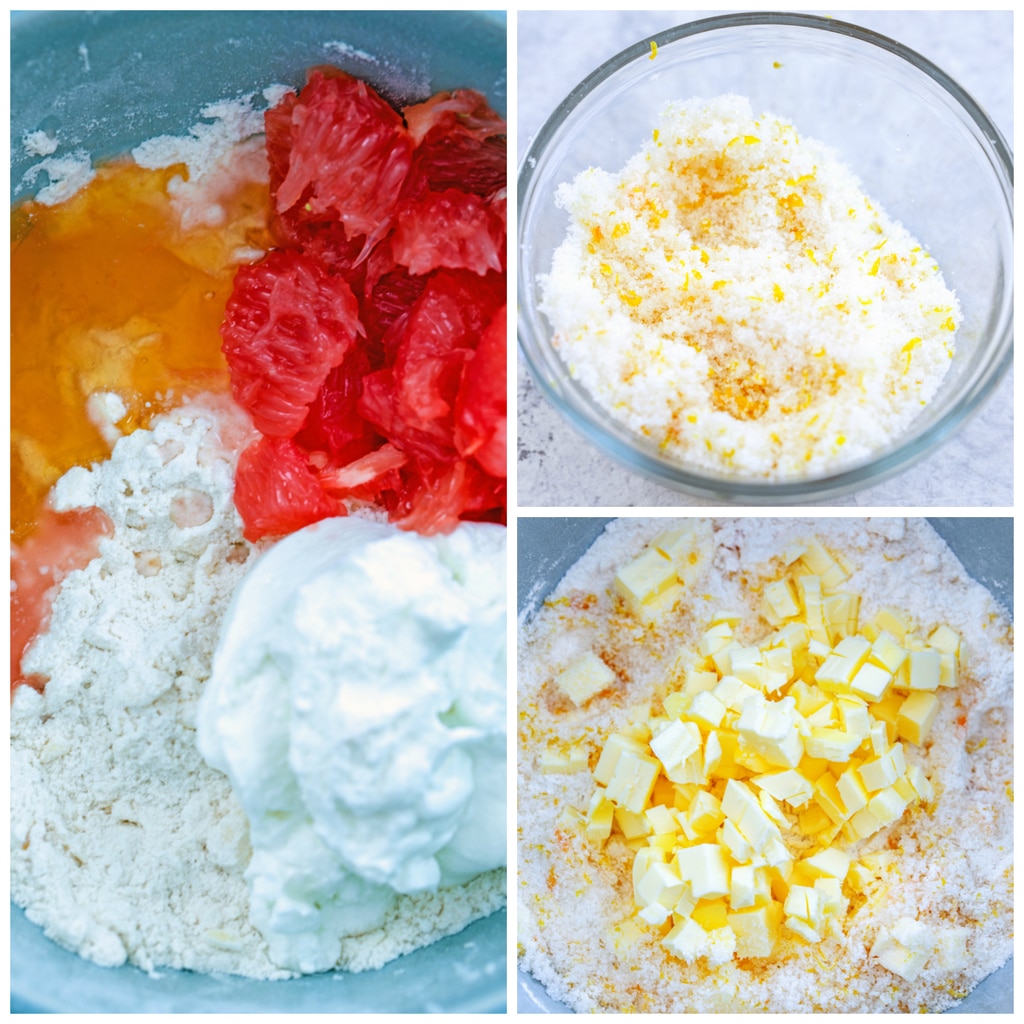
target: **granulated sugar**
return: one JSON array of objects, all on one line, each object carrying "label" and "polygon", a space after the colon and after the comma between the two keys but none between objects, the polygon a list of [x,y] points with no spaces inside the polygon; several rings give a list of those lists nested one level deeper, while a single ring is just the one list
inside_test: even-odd
[{"label": "granulated sugar", "polygon": [[[709,1012],[857,1012],[942,1010],[964,995],[1012,954],[1012,626],[987,591],[970,578],[945,544],[924,520],[721,520],[714,523],[715,557],[691,593],[660,625],[645,627],[616,604],[611,584],[616,570],[637,556],[651,538],[680,519],[615,520],[520,629],[519,698],[519,936],[521,965],[575,1011]],[[615,833],[603,850],[558,823],[567,806],[585,810],[595,785],[589,771],[563,775],[541,771],[542,753],[581,737],[592,767],[609,733],[626,725],[633,705],[664,696],[668,671],[681,649],[693,648],[714,613],[728,608],[742,613],[740,643],[754,643],[772,630],[758,614],[762,582],[778,577],[781,553],[792,543],[814,538],[848,562],[853,572],[841,589],[862,595],[860,621],[870,621],[882,605],[910,614],[922,636],[944,623],[964,637],[970,655],[958,689],[940,689],[941,709],[924,746],[906,745],[907,762],[922,766],[938,794],[935,802],[909,809],[898,822],[850,848],[855,854],[890,849],[896,858],[852,903],[840,934],[827,935],[819,945],[805,943],[783,928],[771,959],[735,959],[712,969],[704,959],[689,965],[667,953],[653,927],[633,946],[622,942],[620,925],[634,914],[630,852]],[[940,947],[912,983],[883,967],[869,953],[881,930],[922,926]],[[577,708],[559,694],[552,681],[556,674],[591,649],[616,672],[620,685]]]},{"label": "granulated sugar", "polygon": [[746,98],[724,97],[667,104],[649,142],[617,173],[591,168],[558,190],[557,201],[572,217],[568,237],[555,253],[551,274],[542,279],[543,309],[554,327],[554,345],[576,379],[611,416],[660,447],[665,454],[705,469],[773,479],[812,476],[864,459],[890,444],[933,397],[951,361],[961,310],[934,262],[915,239],[865,195],[853,174],[824,145],[799,137],[793,124],[769,114],[754,115]]}]

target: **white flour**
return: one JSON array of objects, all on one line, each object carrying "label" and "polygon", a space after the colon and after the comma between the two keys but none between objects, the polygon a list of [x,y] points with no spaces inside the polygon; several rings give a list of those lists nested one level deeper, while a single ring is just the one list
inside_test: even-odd
[{"label": "white flour", "polygon": [[[553,995],[578,1011],[723,1012],[932,1011],[946,1008],[1004,962],[1012,951],[1012,628],[986,590],[970,579],[947,547],[924,520],[716,520],[716,554],[710,570],[695,586],[694,606],[679,610],[665,627],[645,630],[615,609],[609,593],[614,572],[675,520],[617,520],[597,541],[520,630],[519,701],[519,935],[521,962]],[[623,847],[613,839],[604,853],[554,828],[565,805],[585,809],[594,784],[588,771],[569,775],[543,774],[538,759],[547,746],[582,737],[592,753],[629,718],[629,707],[646,699],[663,683],[666,666],[680,648],[690,647],[718,609],[737,609],[746,623],[757,623],[755,586],[772,572],[770,562],[793,540],[816,538],[846,557],[856,570],[842,588],[862,595],[861,621],[869,621],[883,604],[910,612],[924,634],[943,622],[962,634],[970,650],[967,677],[957,690],[943,692],[942,707],[927,744],[907,754],[928,773],[939,795],[938,803],[863,842],[861,851],[888,846],[898,854],[896,864],[852,916],[841,939],[831,937],[816,948],[791,939],[781,943],[771,961],[740,960],[709,971],[706,964],[685,965],[648,940],[636,958],[617,954],[610,931],[634,910]],[[914,983],[905,982],[870,959],[868,951],[879,929],[913,917],[954,947],[966,937],[968,950],[961,963],[934,956]],[[590,648],[598,652],[623,680],[622,691],[599,696],[581,709],[557,700],[551,679]],[[743,635],[743,643],[757,640],[756,627]]]}]

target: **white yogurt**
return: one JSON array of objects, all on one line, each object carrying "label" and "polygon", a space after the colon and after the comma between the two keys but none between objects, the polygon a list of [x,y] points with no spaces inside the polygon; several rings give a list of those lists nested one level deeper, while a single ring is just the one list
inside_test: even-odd
[{"label": "white yogurt", "polygon": [[458,884],[505,863],[505,754],[506,744],[505,529],[487,524],[463,524],[449,536],[425,537],[376,522],[344,517],[320,522],[283,540],[260,559],[237,591],[227,612],[210,680],[200,702],[197,721],[199,750],[212,766],[226,772],[249,820],[253,855],[248,871],[252,921],[269,943],[272,959],[283,967],[304,972],[328,969],[337,961],[341,938],[379,926],[396,895]]}]

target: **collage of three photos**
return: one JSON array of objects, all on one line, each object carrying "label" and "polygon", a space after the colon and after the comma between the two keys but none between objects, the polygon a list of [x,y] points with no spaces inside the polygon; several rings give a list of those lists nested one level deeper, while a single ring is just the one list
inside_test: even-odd
[{"label": "collage of three photos", "polygon": [[1013,1012],[1013,12],[433,11],[418,10],[19,12],[11,14],[11,1013],[808,1013]]}]

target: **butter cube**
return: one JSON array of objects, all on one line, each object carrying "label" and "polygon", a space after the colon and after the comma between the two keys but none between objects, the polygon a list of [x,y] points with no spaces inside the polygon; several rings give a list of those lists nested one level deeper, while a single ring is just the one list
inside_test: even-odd
[{"label": "butter cube", "polygon": [[756,852],[761,853],[770,839],[779,837],[778,829],[765,812],[753,791],[745,783],[731,779],[727,781],[722,801],[722,810],[750,844]]},{"label": "butter cube", "polygon": [[744,683],[735,676],[727,674],[723,676],[716,686],[712,693],[728,710],[737,712],[742,711],[744,704],[749,698],[761,696],[758,690]]},{"label": "butter cube", "polygon": [[768,584],[764,589],[764,597],[768,606],[777,618],[781,620],[796,617],[801,611],[788,580],[780,580]]},{"label": "butter cube", "polygon": [[910,653],[910,668],[909,683],[910,689],[917,691],[933,691],[938,688],[940,679],[941,660],[940,651],[930,649],[921,651],[914,651]]},{"label": "butter cube", "polygon": [[730,890],[729,877],[730,865],[727,851],[717,843],[704,843],[680,849],[676,852],[675,859],[680,878],[690,883],[690,891],[694,897],[712,899],[728,895]]},{"label": "butter cube", "polygon": [[713,690],[718,683],[719,679],[717,672],[691,669],[686,672],[683,690],[683,694],[689,697],[694,697],[700,692]]},{"label": "butter cube", "polygon": [[710,658],[733,640],[733,632],[728,623],[720,623],[710,627],[702,636],[697,646],[697,652],[700,657],[705,659]]},{"label": "butter cube", "polygon": [[870,737],[871,718],[866,704],[860,699],[852,696],[846,697],[840,696],[836,702],[843,728],[846,733],[865,739]]},{"label": "butter cube", "polygon": [[619,758],[607,787],[607,795],[608,799],[637,814],[643,811],[648,801],[661,768],[659,761],[647,755],[625,750]]},{"label": "butter cube", "polygon": [[728,905],[724,899],[719,899],[709,902],[703,902],[697,905],[692,912],[691,917],[707,931],[711,931],[728,926]]},{"label": "butter cube", "polygon": [[720,802],[711,792],[701,791],[697,795],[686,814],[686,822],[697,835],[708,834],[714,831],[724,819],[724,814]]},{"label": "butter cube", "polygon": [[669,908],[658,902],[654,902],[638,910],[636,917],[642,920],[653,927],[658,927],[665,923],[670,917],[672,912]]},{"label": "butter cube", "polygon": [[602,845],[610,836],[614,813],[614,806],[606,797],[605,790],[598,788],[591,798],[585,820],[585,834],[588,841]]},{"label": "butter cube", "polygon": [[652,830],[644,814],[638,814],[621,807],[615,807],[614,822],[618,826],[624,837],[628,840],[645,838],[651,834]]},{"label": "butter cube", "polygon": [[664,767],[667,773],[681,767],[691,756],[701,749],[702,739],[699,727],[693,722],[674,720],[649,742],[651,749]]},{"label": "butter cube", "polygon": [[697,519],[680,527],[662,532],[653,539],[649,546],[671,561],[675,568],[680,582],[691,587],[701,573],[713,554],[713,530],[711,522],[705,519]]},{"label": "butter cube", "polygon": [[755,906],[755,869],[751,864],[733,866],[731,873],[729,902],[733,911]]},{"label": "butter cube", "polygon": [[900,705],[896,723],[898,735],[907,741],[919,746],[925,742],[937,716],[939,708],[939,699],[934,693],[919,691],[910,694]]},{"label": "butter cube", "polygon": [[646,753],[646,745],[636,740],[618,733],[612,733],[606,742],[592,775],[597,783],[606,786],[611,779],[619,759],[623,753],[628,752],[640,754]]},{"label": "butter cube", "polygon": [[558,748],[548,748],[540,753],[539,764],[540,771],[545,774],[564,774],[569,772],[569,759],[566,751]]},{"label": "butter cube", "polygon": [[848,900],[842,895],[840,880],[830,877],[822,877],[814,881],[814,889],[821,895],[823,918],[826,922],[830,918],[836,919],[844,916],[848,908]]},{"label": "butter cube", "polygon": [[882,630],[872,645],[870,657],[874,663],[886,669],[891,673],[896,673],[907,658],[908,652],[889,631]]},{"label": "butter cube", "polygon": [[737,726],[738,733],[749,746],[771,764],[786,768],[795,768],[803,755],[804,744],[796,728],[795,701],[788,697],[776,702],[767,701],[762,695],[757,694],[745,702]]},{"label": "butter cube", "polygon": [[895,788],[889,787],[874,794],[869,801],[868,809],[875,818],[880,822],[883,827],[893,823],[900,818],[906,809],[908,802]]},{"label": "butter cube", "polygon": [[641,909],[653,903],[661,903],[669,912],[682,895],[686,887],[673,864],[655,862],[650,865],[634,888],[634,900]]},{"label": "butter cube", "polygon": [[906,766],[902,745],[897,744],[882,755],[861,765],[858,770],[860,776],[869,792],[873,792],[892,785],[896,780],[904,774]]},{"label": "butter cube", "polygon": [[940,653],[940,674],[939,683],[940,687],[949,688],[956,688],[959,684],[959,679],[956,655],[947,653]]},{"label": "butter cube", "polygon": [[911,765],[907,767],[906,776],[918,798],[925,802],[928,802],[934,799],[934,790],[929,779],[925,774],[922,768],[916,765]]},{"label": "butter cube", "polygon": [[703,772],[705,778],[709,777],[718,770],[722,762],[723,750],[719,733],[711,730],[705,743],[704,753]]},{"label": "butter cube", "polygon": [[834,563],[834,559],[817,539],[806,542],[803,553],[799,556],[801,561],[811,573],[817,576],[822,576]]},{"label": "butter cube", "polygon": [[850,734],[842,730],[830,728],[812,728],[809,735],[804,740],[804,744],[807,754],[814,758],[821,758],[834,762],[847,762],[863,740],[860,736]]},{"label": "butter cube", "polygon": [[880,701],[886,692],[892,679],[892,673],[868,662],[861,666],[851,681],[850,686],[852,692],[870,702]]},{"label": "butter cube", "polygon": [[592,652],[587,652],[558,675],[553,682],[576,706],[582,706],[596,694],[612,685],[617,680],[614,672],[598,657]]},{"label": "butter cube", "polygon": [[783,800],[795,808],[803,807],[813,796],[813,787],[811,782],[807,779],[795,768],[783,771],[759,775],[750,779],[753,783],[779,800]]},{"label": "butter cube", "polygon": [[912,623],[897,610],[890,607],[883,607],[875,615],[874,622],[880,629],[888,631],[901,641],[912,628]]},{"label": "butter cube", "polygon": [[755,853],[754,848],[736,826],[734,822],[727,818],[722,824],[717,835],[718,842],[727,849],[733,860],[740,864],[744,864],[750,861]]},{"label": "butter cube", "polygon": [[888,929],[882,928],[879,933],[870,951],[871,956],[875,958],[888,970],[911,982],[916,980],[928,959],[928,951],[910,948],[900,941]]},{"label": "butter cube", "polygon": [[622,598],[628,609],[636,615],[641,615],[644,605],[649,604],[655,599],[677,583],[676,569],[673,563],[656,550],[648,547],[635,559],[619,569],[614,578],[615,591]]},{"label": "butter cube", "polygon": [[828,878],[836,879],[840,882],[845,881],[851,865],[851,860],[848,854],[837,848],[830,847],[802,860],[800,864],[803,870],[811,879]]},{"label": "butter cube", "polygon": [[736,937],[736,954],[741,957],[770,957],[777,941],[778,931],[782,913],[781,903],[774,902],[767,905],[748,910],[744,909],[728,914],[728,922]]},{"label": "butter cube", "polygon": [[719,727],[726,713],[726,707],[713,693],[704,691],[695,695],[687,712],[689,718],[694,722],[707,731]]},{"label": "butter cube", "polygon": [[694,920],[687,918],[674,926],[661,942],[667,951],[687,963],[692,963],[701,957],[707,955],[710,949],[707,932]]},{"label": "butter cube", "polygon": [[869,791],[858,773],[858,769],[851,767],[842,773],[837,780],[837,788],[847,812],[851,814],[863,809],[869,804]]},{"label": "butter cube", "polygon": [[961,640],[959,634],[946,625],[941,625],[932,632],[928,638],[929,645],[941,652],[955,655],[959,652]]}]

